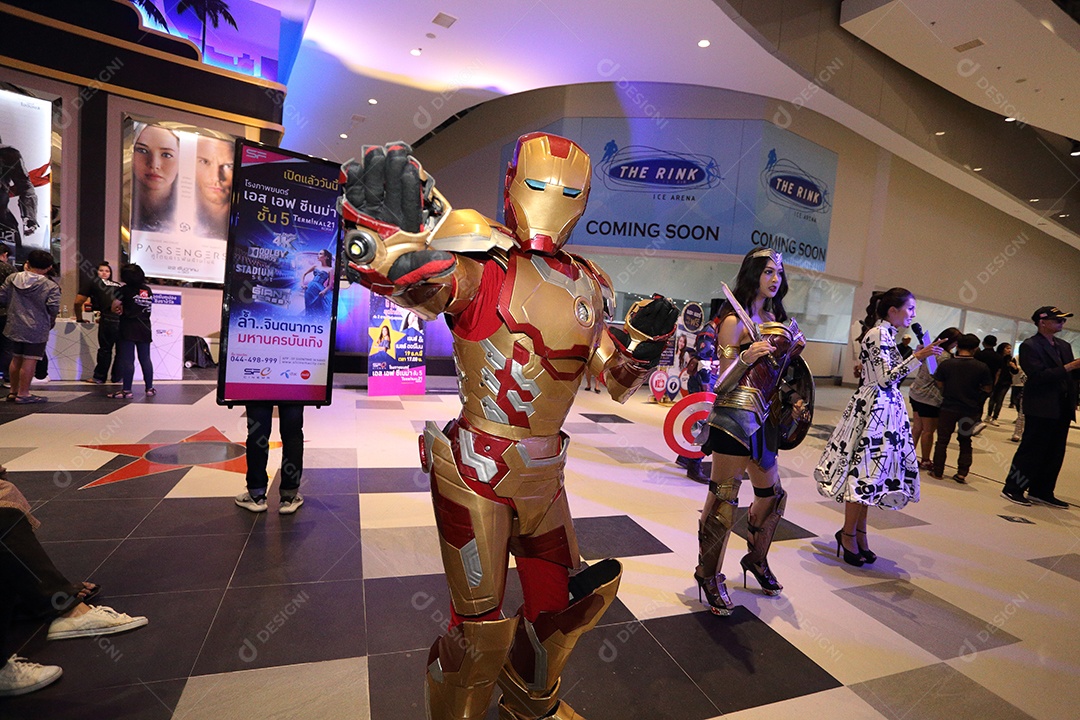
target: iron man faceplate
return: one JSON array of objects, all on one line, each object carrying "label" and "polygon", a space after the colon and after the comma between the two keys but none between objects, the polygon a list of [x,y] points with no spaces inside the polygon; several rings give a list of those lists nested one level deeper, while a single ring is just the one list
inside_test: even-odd
[{"label": "iron man faceplate", "polygon": [[522,250],[553,254],[565,244],[585,209],[590,189],[591,162],[589,156],[575,143],[565,138],[536,131],[520,137],[506,174],[504,210],[505,224],[513,234],[515,244]]}]

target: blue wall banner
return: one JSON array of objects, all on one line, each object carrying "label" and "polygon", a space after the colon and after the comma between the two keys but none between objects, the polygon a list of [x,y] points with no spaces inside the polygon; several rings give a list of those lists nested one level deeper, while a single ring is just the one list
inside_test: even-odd
[{"label": "blue wall banner", "polygon": [[[565,118],[544,129],[576,140],[593,159],[593,178],[587,210],[575,229],[570,242],[578,245],[643,249],[656,252],[683,251],[741,255],[756,247],[770,247],[781,251],[790,265],[821,271],[825,266],[838,155],[763,120],[671,119],[660,124],[649,118]],[[503,157],[509,161],[514,144],[503,148]]]},{"label": "blue wall banner", "polygon": [[340,235],[337,210],[339,167],[334,163],[244,140],[237,142],[233,204],[227,253],[217,400],[221,404],[261,401],[323,405],[331,401],[332,375],[331,356],[334,348]]}]

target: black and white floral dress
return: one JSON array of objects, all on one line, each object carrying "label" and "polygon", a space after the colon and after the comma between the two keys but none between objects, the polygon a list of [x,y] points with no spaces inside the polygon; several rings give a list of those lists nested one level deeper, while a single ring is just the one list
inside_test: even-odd
[{"label": "black and white floral dress", "polygon": [[855,502],[890,509],[900,509],[910,502],[919,500],[919,473],[906,404],[899,388],[900,382],[921,364],[914,356],[904,360],[896,348],[894,327],[883,319],[863,337],[859,357],[863,370],[862,380],[828,441],[815,473],[820,494],[840,502]]}]

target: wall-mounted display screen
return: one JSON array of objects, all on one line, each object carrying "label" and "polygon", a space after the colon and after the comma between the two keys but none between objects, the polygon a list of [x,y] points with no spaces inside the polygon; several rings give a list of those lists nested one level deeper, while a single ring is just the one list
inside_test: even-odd
[{"label": "wall-mounted display screen", "polygon": [[225,252],[233,185],[234,137],[218,132],[167,121],[151,121],[129,118],[126,124],[125,160],[126,218],[128,233],[128,255],[131,261],[140,264],[148,276],[185,281],[224,282]]}]

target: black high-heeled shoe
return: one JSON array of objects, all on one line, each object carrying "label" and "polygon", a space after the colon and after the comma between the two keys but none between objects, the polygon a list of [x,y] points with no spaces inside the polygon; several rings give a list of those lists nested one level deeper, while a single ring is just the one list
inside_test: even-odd
[{"label": "black high-heeled shoe", "polygon": [[704,594],[711,612],[718,616],[731,616],[735,606],[730,598],[725,584],[726,578],[723,574],[717,574],[709,578],[700,578],[695,571],[694,577],[698,585],[699,593],[699,602],[702,602],[702,594]]},{"label": "black high-heeled shoe", "polygon": [[[859,553],[865,564],[872,564],[877,559],[877,555],[868,548],[864,549],[860,548]],[[866,530],[862,531],[856,530],[856,536],[861,533],[865,538],[866,534]]]},{"label": "black high-heeled shoe", "polygon": [[783,587],[776,579],[768,565],[767,560],[763,560],[759,563],[753,563],[749,554],[740,559],[740,564],[743,570],[744,590],[746,587],[746,575],[748,571],[755,577],[764,593],[769,596],[774,596],[779,595]]},{"label": "black high-heeled shoe", "polygon": [[837,557],[840,557],[841,550],[843,550],[843,558],[844,562],[855,567],[859,567],[863,565],[864,561],[860,553],[850,551],[843,545],[841,536],[849,536],[854,538],[856,534],[845,534],[842,530],[838,530],[835,535],[837,543]]}]

